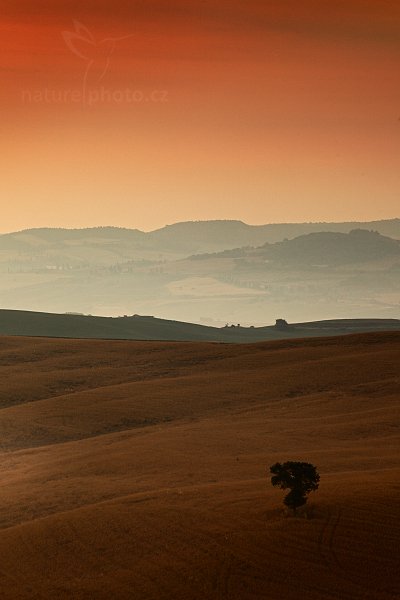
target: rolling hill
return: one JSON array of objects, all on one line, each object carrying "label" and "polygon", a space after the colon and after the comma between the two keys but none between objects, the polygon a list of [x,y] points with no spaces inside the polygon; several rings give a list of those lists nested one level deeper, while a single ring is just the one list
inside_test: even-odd
[{"label": "rolling hill", "polygon": [[0,335],[52,337],[66,338],[155,340],[174,341],[207,341],[237,343],[248,343],[266,340],[287,339],[380,331],[400,331],[400,320],[392,319],[342,319],[290,324],[283,327],[272,326],[262,327],[243,327],[239,325],[218,328],[176,321],[170,321],[147,316],[134,315],[116,318],[85,315],[39,313],[24,311],[0,310]]},{"label": "rolling hill", "polygon": [[265,255],[273,260],[282,262],[301,263],[309,265],[317,265],[338,266],[354,264],[362,265],[366,263],[377,262],[387,259],[400,259],[400,241],[382,235],[377,232],[356,229],[347,233],[314,233],[278,243],[273,246],[264,246]]},{"label": "rolling hill", "polygon": [[333,267],[356,264],[361,265],[368,263],[377,263],[386,259],[400,260],[400,241],[382,235],[375,231],[369,231],[361,229],[356,229],[346,233],[324,232],[312,233],[272,244],[267,243],[258,248],[240,248],[213,254],[191,256],[191,260],[231,258],[261,259],[268,260],[270,265],[283,266],[293,266],[302,265],[310,267],[322,266],[327,267]]},{"label": "rolling hill", "polygon": [[0,266],[9,263],[20,266],[70,268],[84,267],[90,265],[99,267],[113,265],[128,261],[134,261],[184,258],[192,254],[221,251],[246,246],[260,246],[266,243],[273,243],[315,232],[339,232],[346,233],[357,228],[373,230],[390,237],[400,239],[400,218],[391,220],[362,223],[327,223],[275,224],[255,226],[246,224],[240,221],[205,221],[177,223],[151,232],[143,232],[138,230],[113,227],[102,227],[72,230],[68,229],[46,228],[33,229],[0,235]]},{"label": "rolling hill", "polygon": [[[113,597],[119,600],[255,600],[394,600],[400,592],[397,556],[400,542],[399,513],[399,385],[400,333],[376,334],[240,345],[17,338],[0,338],[0,425],[1,429],[0,510],[0,587],[2,600],[108,600]],[[282,509],[282,492],[270,487],[267,470],[270,464],[287,459],[313,461],[321,473],[320,489],[310,498],[305,518],[291,518]]]}]

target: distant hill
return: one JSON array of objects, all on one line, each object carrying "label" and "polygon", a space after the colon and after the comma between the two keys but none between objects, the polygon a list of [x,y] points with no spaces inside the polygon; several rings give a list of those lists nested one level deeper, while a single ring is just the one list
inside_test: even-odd
[{"label": "distant hill", "polygon": [[206,341],[236,343],[241,343],[283,339],[329,336],[356,333],[382,331],[400,331],[400,320],[392,319],[342,319],[303,323],[289,324],[283,323],[283,326],[249,327],[232,326],[220,328],[154,318],[154,317],[137,315],[117,318],[66,314],[39,313],[24,311],[0,310],[0,335],[92,339],[119,339],[173,341]]},{"label": "distant hill", "polygon": [[55,229],[49,228],[33,229],[0,235],[0,267],[9,263],[24,266],[28,264],[39,267],[75,268],[87,265],[98,266],[122,263],[128,261],[171,259],[183,258],[193,254],[215,252],[247,246],[257,247],[267,243],[273,243],[315,232],[335,232],[346,233],[359,228],[379,231],[382,235],[400,239],[400,219],[385,220],[387,221],[336,223],[274,224],[255,226],[246,224],[240,221],[206,221],[178,223],[147,233],[138,230],[112,227],[101,227],[85,229]]},{"label": "distant hill", "polygon": [[325,232],[313,233],[271,245],[264,246],[265,254],[276,260],[282,261],[299,262],[309,264],[340,265],[355,263],[363,263],[380,260],[389,257],[400,257],[400,241],[382,235],[377,232],[357,229],[347,233],[331,233]]},{"label": "distant hill", "polygon": [[190,248],[202,248],[206,247],[228,249],[243,246],[258,246],[268,243],[273,243],[311,233],[322,232],[333,232],[348,233],[355,229],[362,229],[373,230],[390,237],[400,240],[400,219],[366,222],[298,223],[269,224],[256,226],[247,224],[241,221],[227,220],[189,222],[176,223],[146,234],[149,239],[153,240],[156,245],[165,249],[175,250],[186,254]]},{"label": "distant hill", "polygon": [[[344,265],[354,263],[360,264],[395,257],[400,258],[400,241],[382,235],[375,231],[356,229],[348,233],[320,232],[300,236],[291,240],[286,240],[272,244],[268,243],[259,248],[240,248],[211,255],[215,258],[239,258],[243,257],[252,258],[262,257],[281,264],[294,263],[300,263],[304,265],[322,265],[327,266]],[[202,255],[191,257],[195,259],[201,259]]]},{"label": "distant hill", "polygon": [[368,231],[361,229],[355,229],[347,233],[318,232],[300,236],[292,240],[287,240],[273,244],[265,244],[259,253],[274,260],[281,262],[301,263],[305,264],[342,265],[353,263],[363,263],[380,260],[390,257],[400,257],[400,241],[382,235],[375,231]]}]

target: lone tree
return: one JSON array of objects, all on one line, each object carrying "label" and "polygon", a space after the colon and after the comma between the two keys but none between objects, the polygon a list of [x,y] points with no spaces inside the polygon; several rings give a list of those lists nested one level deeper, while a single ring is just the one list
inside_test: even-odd
[{"label": "lone tree", "polygon": [[274,487],[279,487],[285,490],[290,489],[289,493],[284,497],[284,504],[295,512],[297,508],[304,505],[307,501],[307,496],[310,492],[318,490],[320,477],[315,466],[309,463],[303,462],[298,462],[288,461],[282,464],[278,462],[270,467],[271,478],[271,482]]},{"label": "lone tree", "polygon": [[280,319],[276,319],[275,328],[280,330],[284,330],[289,329],[289,326],[286,320],[281,318]]}]

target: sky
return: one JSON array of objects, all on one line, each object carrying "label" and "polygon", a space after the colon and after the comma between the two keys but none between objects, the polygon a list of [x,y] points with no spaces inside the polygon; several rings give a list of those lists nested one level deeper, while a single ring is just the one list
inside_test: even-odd
[{"label": "sky", "polygon": [[151,230],[176,221],[207,219],[238,219],[251,223],[361,220],[400,217],[400,5],[398,0],[218,0],[6,0],[2,0],[0,15],[0,191],[2,232],[42,226],[73,227],[112,225]]}]

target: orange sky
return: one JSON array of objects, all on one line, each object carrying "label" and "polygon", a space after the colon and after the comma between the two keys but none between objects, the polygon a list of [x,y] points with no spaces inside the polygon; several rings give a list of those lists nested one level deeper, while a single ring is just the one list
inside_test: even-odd
[{"label": "orange sky", "polygon": [[391,0],[301,1],[280,0],[182,1],[91,0],[76,2],[69,0],[2,0],[0,23],[1,88],[0,153],[0,195],[3,210],[0,231],[42,226],[82,227],[107,224],[152,229],[178,220],[224,218],[241,219],[251,223],[391,218],[399,215],[400,167],[400,3]]}]

